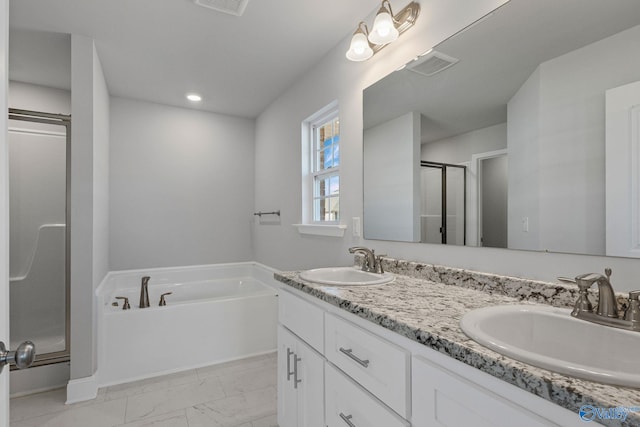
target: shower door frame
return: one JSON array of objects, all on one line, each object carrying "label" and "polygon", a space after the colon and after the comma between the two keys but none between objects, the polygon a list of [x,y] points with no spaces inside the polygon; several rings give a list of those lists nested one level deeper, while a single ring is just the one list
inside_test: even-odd
[{"label": "shower door frame", "polygon": [[[65,350],[41,354],[37,354],[32,367],[64,362],[70,361],[70,305],[71,301],[70,270],[70,228],[71,206],[70,194],[71,178],[71,115],[58,114],[11,108],[8,108],[8,118],[11,120],[16,120],[46,124],[60,126],[64,126],[66,135],[66,152],[65,179],[66,183],[65,196],[65,296]],[[17,369],[13,365],[10,370]]]},{"label": "shower door frame", "polygon": [[447,241],[447,167],[462,169],[463,173],[463,246],[466,246],[467,224],[467,167],[463,165],[421,160],[420,166],[435,169],[440,169],[441,173],[441,244],[448,244]]}]

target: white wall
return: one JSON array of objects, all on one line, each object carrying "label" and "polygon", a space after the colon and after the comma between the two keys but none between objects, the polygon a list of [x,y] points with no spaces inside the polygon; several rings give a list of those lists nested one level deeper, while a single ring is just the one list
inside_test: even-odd
[{"label": "white wall", "polygon": [[[274,226],[254,225],[255,257],[257,261],[282,269],[296,269],[330,265],[347,265],[353,261],[346,248],[355,244],[363,244],[375,248],[378,252],[397,257],[536,279],[553,280],[559,275],[569,276],[588,271],[602,271],[607,265],[614,269],[614,284],[619,290],[637,287],[636,278],[640,273],[640,265],[637,260],[469,247],[459,247],[367,240],[351,237],[351,217],[361,217],[363,209],[362,194],[362,90],[503,2],[486,0],[471,2],[460,0],[422,0],[422,11],[415,27],[403,34],[397,42],[381,51],[370,60],[363,63],[351,63],[343,57],[350,41],[346,38],[258,117],[256,127],[255,207],[276,206],[282,210],[282,223]],[[317,238],[298,235],[296,229],[290,226],[301,220],[301,122],[334,99],[338,99],[341,115],[341,206],[343,221],[349,226],[344,238]],[[274,164],[283,165],[274,169]]]},{"label": "white wall", "polygon": [[[508,103],[507,114],[508,114],[507,129],[509,167],[508,172],[508,247],[515,249],[524,249],[537,250],[539,246],[539,196],[538,183],[539,179],[538,146],[539,131],[538,126],[540,111],[540,101],[537,95],[540,87],[540,69],[538,68],[521,87]],[[521,223],[526,219],[530,228],[528,232],[523,231]]]},{"label": "white wall", "polygon": [[[364,213],[363,218],[364,236],[370,239],[395,240],[414,242],[420,241],[420,171],[419,163],[420,149],[420,113],[409,113],[363,131],[366,142],[364,157],[367,166],[364,170],[364,179],[367,185],[364,189]],[[382,175],[379,170],[385,171]]]},{"label": "white wall", "polygon": [[[94,300],[94,291],[106,273],[108,244],[106,228],[108,213],[105,202],[109,196],[105,194],[108,184],[106,165],[109,159],[104,157],[108,151],[109,139],[107,132],[109,122],[108,109],[109,102],[107,89],[93,40],[84,36],[72,35],[72,109],[71,218],[70,222],[71,240],[71,380],[92,377],[97,367],[96,328]],[[69,384],[68,393],[73,394],[73,385]]]},{"label": "white wall", "polygon": [[[539,225],[531,228],[526,238],[521,230],[510,233],[510,247],[554,251],[561,249],[566,252],[592,254],[605,254],[605,173],[603,160],[605,149],[605,91],[640,79],[640,58],[635,54],[640,36],[640,25],[541,64],[509,105],[509,129],[515,132],[509,135],[510,177],[519,183],[528,182],[527,186],[510,188],[510,228],[520,226],[523,216],[539,217]],[[516,135],[532,131],[531,138],[521,138]],[[525,158],[532,166],[517,167]],[[520,99],[527,92],[524,104]],[[511,196],[517,197],[512,204]],[[539,198],[537,205],[533,198]]]},{"label": "white wall", "polygon": [[[351,63],[344,56],[350,41],[347,37],[258,117],[256,125],[255,207],[273,206],[282,210],[281,224],[268,226],[256,224],[254,228],[255,257],[259,261],[277,268],[290,269],[351,263],[352,258],[347,251],[348,247],[368,242],[352,236],[351,217],[362,217],[363,207],[362,130],[362,93],[364,89],[419,54],[427,50],[504,2],[500,0],[466,1],[434,0],[420,2],[422,10],[415,27],[403,34],[397,42],[381,51],[370,60],[363,63]],[[301,236],[291,224],[299,223],[302,217],[301,182],[301,122],[336,98],[339,104],[341,121],[341,219],[348,227],[345,237],[341,239],[321,237]],[[399,255],[394,243],[373,241],[368,244],[392,255]],[[427,250],[430,246],[415,244],[399,244],[406,247]],[[392,2],[395,8],[401,8],[405,3]],[[368,21],[372,21],[377,8],[371,11]]]},{"label": "white wall", "polygon": [[15,81],[9,81],[9,108],[32,110],[58,114],[71,114],[71,91]]},{"label": "white wall", "polygon": [[120,98],[111,98],[110,196],[110,270],[206,264],[252,260],[251,230],[253,208],[254,120],[245,119]]},{"label": "white wall", "polygon": [[[9,298],[9,232],[8,167],[7,119],[8,109],[7,103],[8,93],[8,68],[9,0],[0,0],[0,299],[1,303],[0,326],[0,341],[9,343],[9,314],[8,310]],[[0,426],[9,426],[9,369],[3,369],[0,379]]]},{"label": "white wall", "polygon": [[476,130],[437,141],[422,144],[421,149],[421,159],[430,161],[455,164],[469,162],[474,154],[484,153],[507,148],[507,127],[506,123],[499,124]]}]

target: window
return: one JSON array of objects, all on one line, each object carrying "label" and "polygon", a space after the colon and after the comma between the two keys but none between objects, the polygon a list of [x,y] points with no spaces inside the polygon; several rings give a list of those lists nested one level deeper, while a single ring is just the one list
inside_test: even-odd
[{"label": "window", "polygon": [[339,173],[340,159],[340,127],[338,111],[336,107],[329,112],[319,119],[311,123],[310,130],[311,175],[312,187],[312,222],[323,224],[339,223],[340,215],[340,177]]}]

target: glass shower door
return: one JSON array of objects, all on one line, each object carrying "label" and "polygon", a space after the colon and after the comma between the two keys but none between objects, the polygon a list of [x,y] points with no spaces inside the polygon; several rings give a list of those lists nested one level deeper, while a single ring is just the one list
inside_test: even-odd
[{"label": "glass shower door", "polygon": [[35,365],[69,360],[69,330],[68,239],[67,234],[68,190],[69,117],[65,116],[9,109],[9,189],[10,211],[10,321],[11,348],[15,347],[24,340],[30,340],[35,343],[37,354]]}]

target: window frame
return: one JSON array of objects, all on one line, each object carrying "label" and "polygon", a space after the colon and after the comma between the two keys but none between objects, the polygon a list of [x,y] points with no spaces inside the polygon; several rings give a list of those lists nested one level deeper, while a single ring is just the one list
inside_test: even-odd
[{"label": "window frame", "polygon": [[[333,165],[324,169],[320,169],[320,156],[328,147],[334,154],[336,145],[339,153],[340,141],[340,132],[337,133],[338,141],[332,141],[330,147],[325,146],[323,141],[320,140],[320,129],[329,124],[334,127],[336,121],[339,129],[340,123],[339,110],[336,106],[314,120],[310,123],[309,130],[310,172],[310,181],[311,187],[310,191],[311,215],[311,224],[325,224],[330,225],[339,224],[340,220],[340,182],[340,163],[336,166]],[[338,211],[335,219],[322,219],[320,206],[323,201],[328,201],[332,199],[337,199]],[[331,187],[331,179],[337,176],[338,184],[338,191],[337,195],[329,194],[322,195],[318,194],[322,181],[327,182],[327,186]],[[334,133],[331,139],[335,138],[336,134]]]}]

